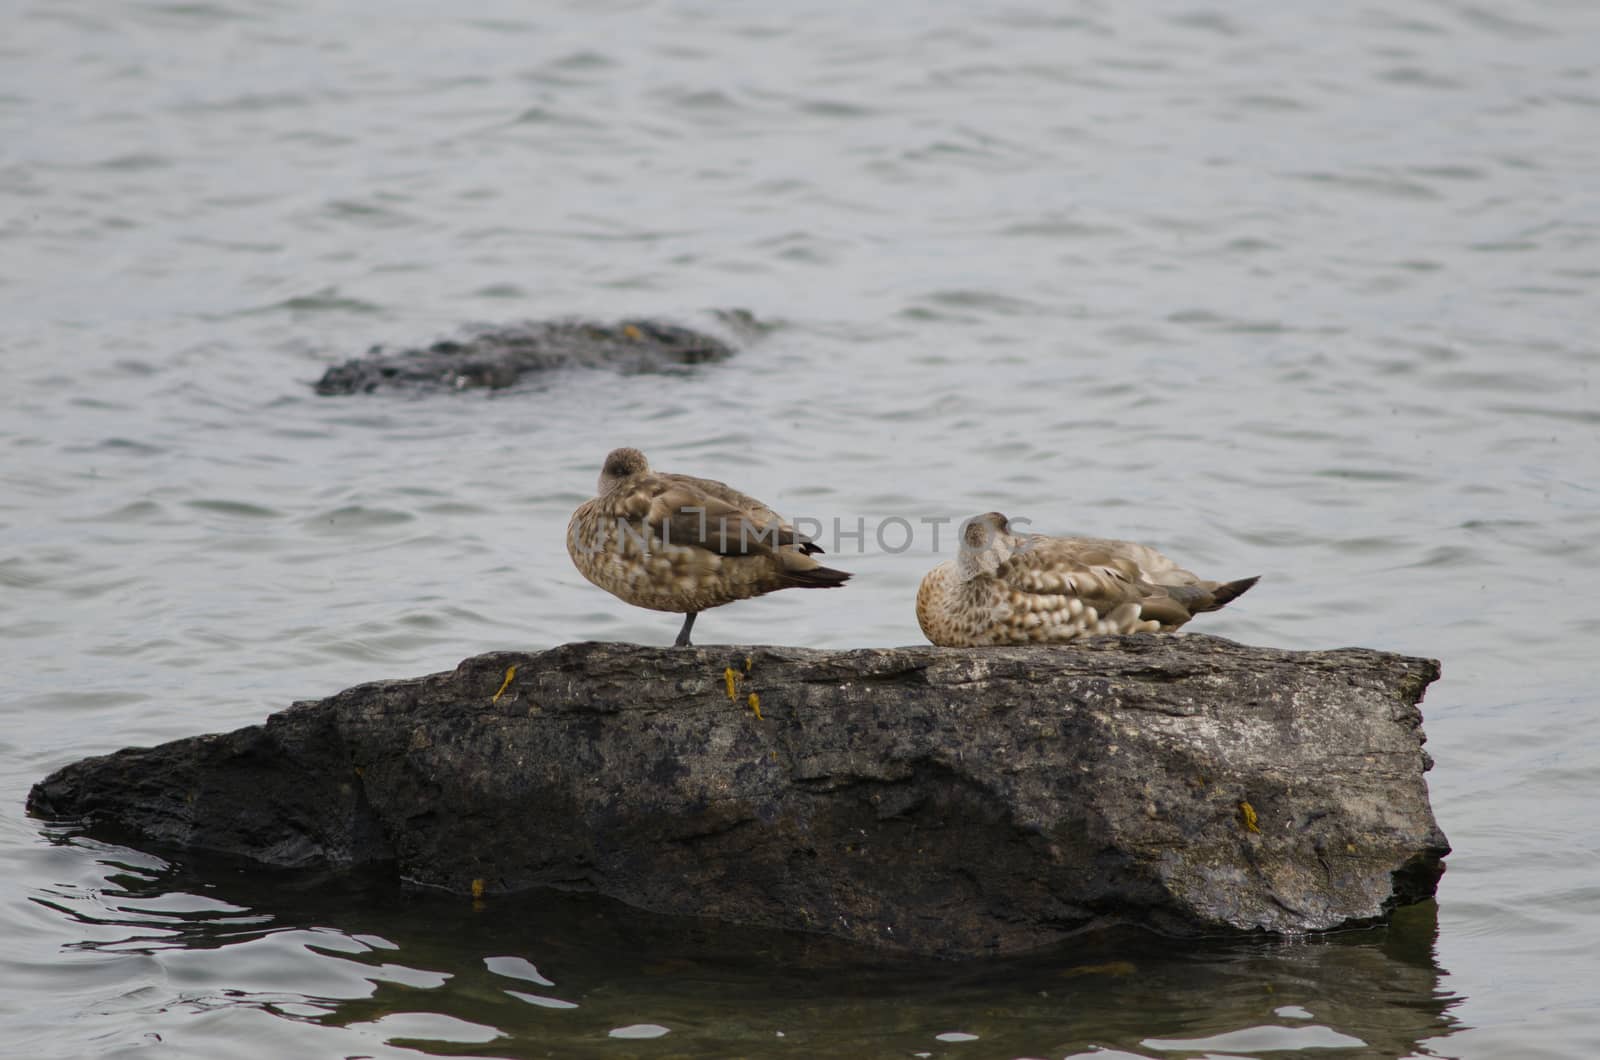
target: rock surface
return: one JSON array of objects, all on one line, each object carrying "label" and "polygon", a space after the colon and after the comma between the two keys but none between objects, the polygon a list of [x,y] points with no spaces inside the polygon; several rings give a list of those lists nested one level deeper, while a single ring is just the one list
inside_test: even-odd
[{"label": "rock surface", "polygon": [[272,715],[264,725],[78,761],[33,787],[28,808],[37,816],[78,821],[95,833],[294,866],[393,862],[404,879],[461,892],[502,892],[542,886],[600,892],[644,909],[818,932],[894,949],[947,956],[1011,953],[1053,943],[1084,927],[1123,920],[1177,933],[1253,930],[1293,933],[1364,924],[1433,894],[1448,847],[1428,804],[1418,700],[1439,671],[1436,662],[1364,650],[1296,652],[1248,647],[1208,636],[1133,635],[1052,648],[825,650],[720,646],[670,649],[596,643],[470,658],[448,674],[367,684]]},{"label": "rock surface", "polygon": [[[608,368],[627,373],[668,371],[733,356],[734,348],[715,336],[658,321],[640,319],[611,324],[584,321],[532,322],[514,326],[475,329],[460,339],[439,341],[424,349],[389,351],[377,346],[364,356],[328,368],[314,388],[323,395],[362,393],[386,387],[424,389],[504,388],[514,384],[527,374],[568,367]],[[748,314],[722,313],[724,320],[751,329],[758,327]]]}]

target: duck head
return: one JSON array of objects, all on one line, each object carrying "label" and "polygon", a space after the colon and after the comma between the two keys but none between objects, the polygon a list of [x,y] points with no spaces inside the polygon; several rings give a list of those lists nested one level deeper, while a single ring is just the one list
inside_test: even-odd
[{"label": "duck head", "polygon": [[630,447],[616,448],[608,454],[604,461],[598,481],[598,494],[603,495],[628,478],[649,471],[649,465],[646,457],[640,450]]},{"label": "duck head", "polygon": [[999,512],[990,512],[968,519],[962,526],[960,548],[957,560],[958,570],[963,581],[986,575],[993,576],[1001,564],[1019,551],[1020,539],[1012,534],[1009,519]]}]

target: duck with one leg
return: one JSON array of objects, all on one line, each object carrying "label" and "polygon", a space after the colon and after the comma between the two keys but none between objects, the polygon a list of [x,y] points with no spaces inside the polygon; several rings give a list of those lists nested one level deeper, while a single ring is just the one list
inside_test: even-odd
[{"label": "duck with one leg", "polygon": [[828,588],[842,585],[851,574],[824,566],[812,557],[824,550],[758,500],[715,480],[652,471],[642,451],[620,447],[606,456],[599,478],[597,496],[580,506],[569,521],[566,546],[575,565],[587,580],[634,606],[686,615],[675,645],[688,646],[694,621],[702,610],[786,588]]},{"label": "duck with one leg", "polygon": [[1255,585],[1257,577],[1224,582],[1201,579],[1150,547],[1127,541],[1014,533],[1006,515],[993,511],[968,520],[963,527],[958,556],[937,566],[923,578],[916,599],[917,618],[924,633],[935,645],[950,647],[1064,642],[1095,634],[1173,631],[1186,624],[1196,613],[1217,610]]}]

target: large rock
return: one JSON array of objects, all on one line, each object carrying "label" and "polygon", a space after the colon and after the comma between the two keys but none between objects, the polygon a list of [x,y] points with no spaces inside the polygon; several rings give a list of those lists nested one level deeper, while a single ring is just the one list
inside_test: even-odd
[{"label": "large rock", "polygon": [[100,834],[293,866],[393,862],[404,879],[461,892],[502,892],[542,886],[596,891],[645,909],[821,932],[885,947],[951,956],[1014,952],[1052,943],[1085,926],[1125,920],[1172,932],[1317,931],[1370,922],[1433,894],[1448,847],[1428,804],[1419,698],[1439,671],[1435,662],[1364,650],[1296,652],[1248,647],[1203,635],[1098,637],[1073,647],[825,651],[774,647],[656,648],[581,642],[537,654],[495,653],[466,660],[451,673],[368,684],[270,716],[265,725],[80,761],[34,786],[28,809],[41,817],[76,819]]},{"label": "large rock", "polygon": [[[511,386],[527,375],[568,367],[607,368],[625,373],[664,372],[727,358],[735,351],[728,343],[712,335],[655,320],[637,319],[611,324],[578,320],[539,322],[471,329],[458,339],[439,341],[425,348],[392,351],[376,346],[364,356],[328,368],[315,387],[319,394],[334,395],[367,392],[381,388],[433,389],[502,388]],[[749,332],[761,329],[747,312],[732,311],[720,314],[724,322]]]}]

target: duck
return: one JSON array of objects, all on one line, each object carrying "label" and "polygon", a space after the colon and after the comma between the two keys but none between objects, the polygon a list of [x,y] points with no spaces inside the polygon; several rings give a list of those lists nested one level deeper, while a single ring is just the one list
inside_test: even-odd
[{"label": "duck", "polygon": [[991,511],[964,522],[957,556],[936,566],[921,580],[916,599],[916,617],[925,636],[935,645],[950,647],[1065,643],[1092,635],[1165,632],[1181,628],[1197,613],[1218,610],[1257,584],[1258,576],[1229,581],[1204,580],[1149,546],[1129,541],[1016,533],[1006,515]]},{"label": "duck", "polygon": [[825,551],[810,537],[801,533],[764,503],[720,481],[653,470],[642,450],[625,446],[611,451],[601,465],[596,496],[578,507],[568,523],[566,545],[573,563],[585,579],[631,605],[648,609],[686,615],[674,646],[688,646],[697,614],[710,608],[788,588],[832,588],[844,585],[852,574],[826,566],[813,557]]}]

